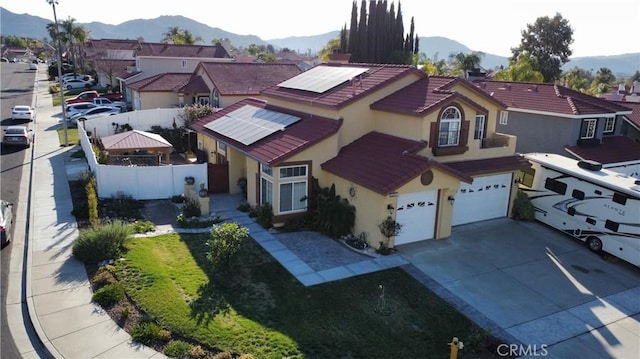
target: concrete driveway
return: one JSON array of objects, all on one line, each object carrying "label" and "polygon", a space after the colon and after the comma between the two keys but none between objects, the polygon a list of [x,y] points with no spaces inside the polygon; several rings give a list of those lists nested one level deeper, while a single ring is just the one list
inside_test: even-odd
[{"label": "concrete driveway", "polygon": [[452,236],[445,240],[433,240],[399,246],[397,251],[414,266],[414,275],[478,323],[508,341],[497,355],[512,354],[519,356],[565,358],[640,358],[640,269],[622,261],[608,261],[591,252],[580,242],[538,222],[519,222],[505,218],[455,227]]}]

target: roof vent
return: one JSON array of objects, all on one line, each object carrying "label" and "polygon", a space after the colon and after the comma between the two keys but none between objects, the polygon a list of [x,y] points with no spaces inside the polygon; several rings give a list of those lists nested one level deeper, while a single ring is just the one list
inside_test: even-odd
[{"label": "roof vent", "polygon": [[602,164],[598,162],[590,160],[582,160],[577,163],[577,164],[580,168],[592,171],[600,171],[602,168]]}]

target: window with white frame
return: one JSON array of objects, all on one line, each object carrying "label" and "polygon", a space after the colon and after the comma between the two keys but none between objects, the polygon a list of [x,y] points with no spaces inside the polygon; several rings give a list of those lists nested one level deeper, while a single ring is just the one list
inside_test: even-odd
[{"label": "window with white frame", "polygon": [[217,151],[219,154],[226,155],[226,148],[227,148],[226,144],[219,141],[217,141]]},{"label": "window with white frame", "polygon": [[591,139],[595,137],[596,128],[597,120],[595,119],[584,119],[582,122],[580,133],[580,139]]},{"label": "window with white frame", "polygon": [[500,111],[500,115],[499,122],[500,125],[507,125],[508,123],[508,112],[506,111]]},{"label": "window with white frame", "polygon": [[261,179],[260,198],[260,202],[262,205],[267,204],[273,204],[273,185],[272,168],[265,165],[261,165]]},{"label": "window with white frame", "polygon": [[288,166],[279,168],[279,213],[294,212],[298,212],[306,210],[307,206],[307,199],[306,201],[308,182],[307,174],[308,166],[306,165],[302,165],[298,166]]},{"label": "window with white frame", "polygon": [[605,120],[604,133],[610,133],[614,132],[615,126],[615,117],[607,117]]},{"label": "window with white frame", "polygon": [[484,115],[476,115],[475,120],[474,139],[483,139],[484,137],[485,117]]},{"label": "window with white frame", "polygon": [[444,110],[440,118],[439,133],[438,142],[438,146],[457,146],[459,142],[459,137],[461,122],[461,114],[459,110],[455,107],[451,106]]},{"label": "window with white frame", "polygon": [[197,104],[202,105],[208,105],[209,103],[209,97],[207,96],[198,96],[196,102]]},{"label": "window with white frame", "polygon": [[212,107],[216,108],[220,108],[220,95],[218,91],[214,89],[212,96],[213,101],[212,106]]}]

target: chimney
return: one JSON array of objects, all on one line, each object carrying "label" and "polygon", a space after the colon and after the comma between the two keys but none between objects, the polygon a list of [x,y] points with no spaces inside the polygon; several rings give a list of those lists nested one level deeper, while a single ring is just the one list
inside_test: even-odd
[{"label": "chimney", "polygon": [[620,83],[622,84],[619,84],[618,89],[618,93],[620,94],[624,94],[626,93],[626,89],[624,84]]},{"label": "chimney", "polygon": [[335,63],[348,64],[350,59],[351,54],[349,53],[333,53],[329,55],[329,63]]}]

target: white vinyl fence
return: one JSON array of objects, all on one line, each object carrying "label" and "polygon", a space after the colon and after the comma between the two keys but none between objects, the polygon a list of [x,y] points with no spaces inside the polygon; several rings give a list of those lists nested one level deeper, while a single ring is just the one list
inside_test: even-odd
[{"label": "white vinyl fence", "polygon": [[[137,200],[165,199],[184,193],[184,177],[189,176],[195,177],[195,183],[207,182],[207,164],[172,165],[150,166],[114,166],[99,164],[93,152],[91,142],[87,134],[79,124],[79,135],[81,143],[89,167],[96,179],[98,198],[108,198],[122,194],[130,195]],[[172,128],[174,119],[178,121],[177,112],[172,109],[155,109],[129,112],[117,115],[92,120],[87,122],[87,131],[91,131],[93,136],[103,137],[115,134],[113,123],[123,124],[127,123],[134,129],[148,131],[152,125]],[[176,126],[182,126],[179,122]]]}]

